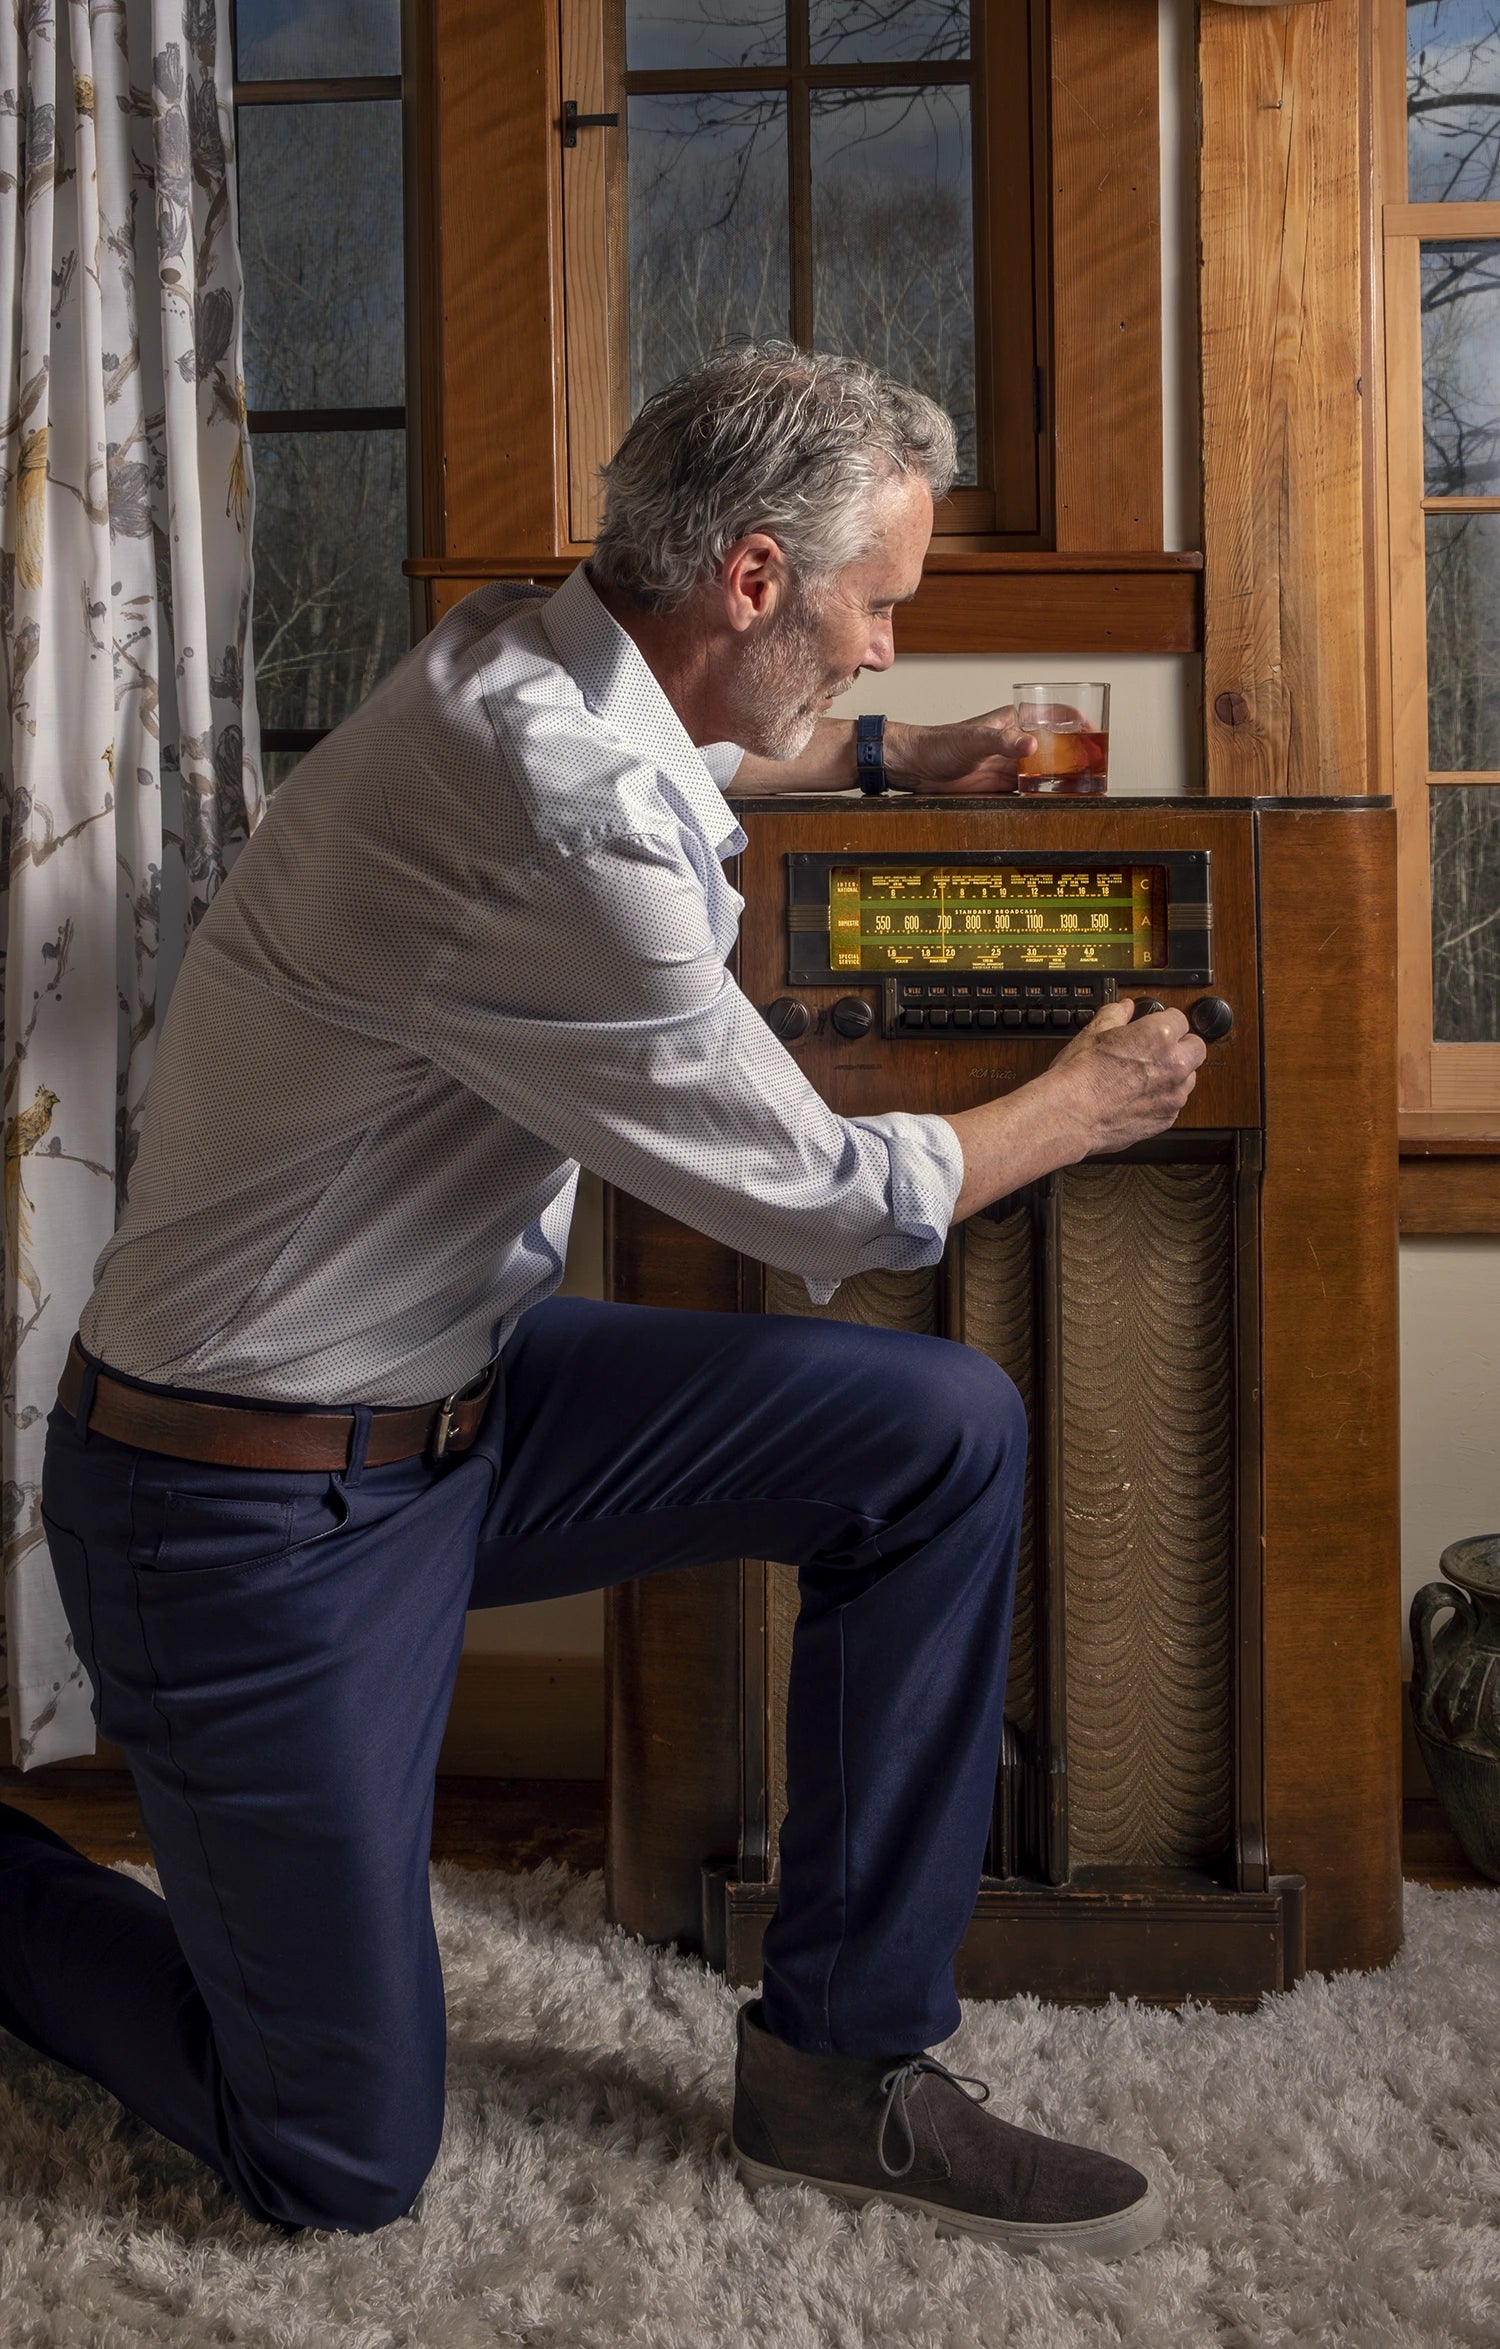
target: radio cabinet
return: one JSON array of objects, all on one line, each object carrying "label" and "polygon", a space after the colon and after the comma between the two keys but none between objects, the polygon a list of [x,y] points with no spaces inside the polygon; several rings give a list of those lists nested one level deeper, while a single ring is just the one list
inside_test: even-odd
[{"label": "radio cabinet", "polygon": [[[742,802],[744,915],[737,977],[840,1113],[966,1108],[1031,1078],[1110,991],[1180,1005],[1212,1042],[1184,1117],[1150,1146],[1064,1170],[954,1229],[939,1267],[848,1280],[822,1312],[945,1335],[993,1355],[1020,1387],[1032,1429],[1021,1570],[989,1860],[956,1971],[964,1996],[1209,1998],[1245,2007],[1305,1969],[1381,1965],[1400,1943],[1393,813],[1384,801],[849,800],[841,796]],[[758,1977],[760,1936],[774,1906],[795,1572],[772,1561],[744,1560],[624,1586],[608,1602],[609,1913],[633,1932],[702,1949],[742,1983]],[[744,1312],[812,1313],[801,1280],[746,1260],[614,1193],[606,1221],[609,1294],[630,1301]]]}]

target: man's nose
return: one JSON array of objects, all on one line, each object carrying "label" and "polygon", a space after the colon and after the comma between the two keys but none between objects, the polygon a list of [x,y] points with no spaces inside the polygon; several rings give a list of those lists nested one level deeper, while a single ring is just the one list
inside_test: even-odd
[{"label": "man's nose", "polygon": [[874,624],[866,650],[862,656],[861,666],[876,671],[884,671],[893,665],[895,654],[892,622],[888,619]]}]

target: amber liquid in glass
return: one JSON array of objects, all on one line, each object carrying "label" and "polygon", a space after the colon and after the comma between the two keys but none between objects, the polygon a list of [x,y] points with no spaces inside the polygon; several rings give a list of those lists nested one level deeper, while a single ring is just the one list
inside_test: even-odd
[{"label": "amber liquid in glass", "polygon": [[1038,747],[1018,762],[1019,788],[1024,792],[1064,795],[1104,794],[1107,787],[1108,733],[1076,725],[1056,727],[1034,722],[1028,728]]}]

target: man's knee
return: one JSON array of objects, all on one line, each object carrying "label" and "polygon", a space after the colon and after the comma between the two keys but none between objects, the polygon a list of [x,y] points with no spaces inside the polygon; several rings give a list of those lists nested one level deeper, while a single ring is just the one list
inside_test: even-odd
[{"label": "man's knee", "polygon": [[913,1437],[919,1437],[948,1477],[976,1492],[998,1481],[1019,1485],[1029,1436],[1025,1408],[1013,1380],[993,1359],[966,1345],[940,1339],[925,1339],[919,1371],[907,1397],[907,1421]]},{"label": "man's knee", "polygon": [[872,1342],[858,1351],[857,1376],[845,1380],[841,1400],[853,1448],[868,1466],[867,1498],[889,1525],[881,1547],[887,1547],[898,1523],[917,1544],[930,1538],[938,1523],[949,1525],[975,1507],[1000,1528],[1020,1515],[1028,1436],[1025,1409],[1013,1381],[992,1359],[961,1343],[923,1335],[870,1330],[859,1334]]},{"label": "man's knee", "polygon": [[281,2138],[236,2149],[230,2186],[258,2219],[292,2229],[322,2229],[353,2234],[369,2234],[405,2216],[415,2202],[436,2160],[441,2134],[441,2110],[436,2115],[376,2132],[351,2130],[347,2142],[338,2142],[330,2130],[319,2132],[319,2141],[297,2154]]}]

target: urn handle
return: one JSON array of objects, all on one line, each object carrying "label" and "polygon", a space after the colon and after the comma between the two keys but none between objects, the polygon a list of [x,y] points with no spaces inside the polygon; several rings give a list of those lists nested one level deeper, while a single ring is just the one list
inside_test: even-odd
[{"label": "urn handle", "polygon": [[[1409,1616],[1413,1653],[1411,1696],[1414,1713],[1420,1709],[1438,1660],[1439,1636],[1445,1645],[1456,1636],[1460,1641],[1474,1630],[1475,1618],[1472,1602],[1464,1591],[1444,1581],[1434,1581],[1420,1588],[1414,1596]],[[1445,1633],[1435,1637],[1432,1628],[1435,1618],[1450,1610],[1453,1618]]]}]

